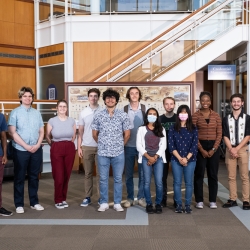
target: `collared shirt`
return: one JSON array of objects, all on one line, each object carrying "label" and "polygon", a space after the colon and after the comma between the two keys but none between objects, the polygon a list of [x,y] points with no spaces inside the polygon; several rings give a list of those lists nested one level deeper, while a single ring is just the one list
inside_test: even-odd
[{"label": "collared shirt", "polygon": [[95,109],[91,109],[90,106],[88,106],[82,110],[79,116],[79,126],[84,126],[84,131],[82,139],[82,145],[86,146],[97,147],[97,143],[96,142],[93,138],[92,134],[92,130],[91,126],[93,121],[94,115],[98,113],[103,109],[99,106]]},{"label": "collared shirt", "polygon": [[[7,131],[7,124],[4,116],[1,112],[0,115],[0,133],[4,131]],[[0,142],[0,156],[3,156],[3,150]]]},{"label": "collared shirt", "polygon": [[[25,143],[31,146],[36,144],[39,138],[39,132],[40,128],[44,126],[42,118],[40,112],[35,109],[31,107],[27,109],[22,105],[20,105],[20,106],[12,111],[9,117],[8,124],[8,126],[14,126],[16,129],[17,134],[18,134]],[[17,149],[21,151],[27,151],[21,146],[13,141],[13,146]]]},{"label": "collared shirt", "polygon": [[133,110],[129,102],[128,107],[128,115],[130,123],[130,137],[127,143],[126,142],[126,147],[136,147],[136,137],[138,128],[144,124],[144,119],[143,114],[141,109],[141,105],[139,102],[138,108],[135,110]]},{"label": "collared shirt", "polygon": [[106,108],[94,116],[93,122],[91,126],[92,130],[96,130],[99,131],[98,138],[98,155],[102,156],[111,157],[115,157],[123,153],[124,149],[124,141],[123,132],[130,129],[130,124],[129,119],[127,113],[117,109],[115,109],[112,117],[111,118]]},{"label": "collared shirt", "polygon": [[[223,136],[227,137],[230,141],[230,133],[228,119],[229,116],[234,118],[235,122],[235,136],[236,142],[234,146],[237,146],[240,142],[238,140],[238,123],[239,119],[236,120],[233,115],[233,113],[232,113],[227,116],[223,118],[222,124],[223,130]],[[244,137],[249,136],[250,134],[250,116],[246,114],[245,132]],[[242,110],[238,118],[240,117],[243,118],[243,112]]]}]

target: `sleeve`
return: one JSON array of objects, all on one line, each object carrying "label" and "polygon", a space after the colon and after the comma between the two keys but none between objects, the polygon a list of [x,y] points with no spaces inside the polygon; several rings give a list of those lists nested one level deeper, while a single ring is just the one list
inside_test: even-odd
[{"label": "sleeve", "polygon": [[130,122],[128,114],[124,112],[124,118],[122,126],[123,126],[123,131],[128,130],[130,130],[131,129]]},{"label": "sleeve", "polygon": [[[198,128],[198,118],[199,120],[198,112],[195,112],[192,117],[192,122],[194,126]],[[201,150],[203,149],[202,145],[200,143],[198,139],[198,149]]]},{"label": "sleeve", "polygon": [[7,131],[7,124],[5,118],[3,114],[0,114],[2,117],[1,125],[0,129],[0,133],[2,131]]},{"label": "sleeve", "polygon": [[145,149],[145,142],[142,141],[146,139],[144,139],[143,131],[144,125],[143,127],[139,127],[137,131],[136,146],[138,152],[142,155],[144,155],[147,151]]},{"label": "sleeve", "polygon": [[12,126],[17,127],[17,114],[15,110],[12,110],[12,112],[10,114],[8,122],[8,126]]},{"label": "sleeve", "polygon": [[219,114],[216,113],[216,125],[217,123],[216,132],[216,139],[214,144],[214,148],[217,149],[218,149],[219,146],[221,142],[222,136],[222,124],[221,119],[219,115]]},{"label": "sleeve", "polygon": [[99,121],[98,114],[95,114],[93,120],[92,125],[91,123],[91,128],[92,130],[96,130],[99,131]]},{"label": "sleeve", "polygon": [[166,132],[164,128],[163,129],[163,133],[164,137],[161,137],[159,145],[159,149],[156,154],[160,156],[161,156],[166,153],[165,152],[165,151],[167,147],[167,145]]},{"label": "sleeve", "polygon": [[48,120],[48,124],[50,124],[53,128],[53,118],[51,118]]},{"label": "sleeve", "polygon": [[228,137],[229,140],[230,138],[229,132],[228,121],[227,116],[223,118],[222,123],[222,128],[223,136]]},{"label": "sleeve", "polygon": [[79,117],[79,121],[78,125],[80,125],[84,126],[85,124],[83,117],[82,112],[80,112]]},{"label": "sleeve", "polygon": [[175,150],[177,150],[175,146],[174,139],[174,128],[172,125],[169,130],[168,137],[168,144],[169,152],[171,153]]},{"label": "sleeve", "polygon": [[191,152],[193,156],[196,156],[198,151],[198,131],[196,126],[195,128],[194,128],[192,133],[193,133],[191,145],[189,150],[190,154]]}]

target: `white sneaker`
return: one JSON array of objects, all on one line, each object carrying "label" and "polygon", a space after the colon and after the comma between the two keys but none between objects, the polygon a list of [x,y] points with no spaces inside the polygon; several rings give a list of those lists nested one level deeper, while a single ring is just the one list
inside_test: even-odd
[{"label": "white sneaker", "polygon": [[40,204],[37,204],[33,206],[30,206],[31,208],[37,210],[37,211],[41,211],[44,210],[44,206],[43,208]]},{"label": "white sneaker", "polygon": [[138,205],[139,205],[145,208],[147,204],[146,203],[145,199],[143,198],[142,198],[138,200]]},{"label": "white sneaker", "polygon": [[120,204],[114,204],[114,208],[113,206],[114,210],[116,210],[118,212],[123,212],[124,210]]},{"label": "white sneaker", "polygon": [[214,202],[210,202],[209,208],[210,207],[212,209],[216,209],[217,207],[216,203]]},{"label": "white sneaker", "polygon": [[100,212],[103,212],[109,209],[109,207],[108,203],[103,203],[99,205],[101,206],[98,208],[99,213]]},{"label": "white sneaker", "polygon": [[204,204],[202,203],[204,202],[199,202],[196,204],[196,208],[201,209],[203,209]]},{"label": "white sneaker", "polygon": [[55,204],[55,207],[59,209],[64,209],[66,207],[62,204],[64,203],[59,203]]},{"label": "white sneaker", "polygon": [[130,199],[126,200],[126,202],[124,203],[124,207],[129,208],[129,207],[134,205],[134,201]]},{"label": "white sneaker", "polygon": [[17,207],[16,209],[16,213],[20,213],[18,214],[24,213],[24,211],[23,207]]},{"label": "white sneaker", "polygon": [[66,208],[70,207],[69,206],[67,202],[66,201],[62,201],[63,206]]}]

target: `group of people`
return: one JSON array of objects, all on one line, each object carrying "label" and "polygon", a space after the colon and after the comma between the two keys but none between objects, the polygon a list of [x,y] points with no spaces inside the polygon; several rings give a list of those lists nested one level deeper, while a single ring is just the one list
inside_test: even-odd
[{"label": "group of people", "polygon": [[[155,108],[148,108],[140,102],[142,95],[139,87],[129,87],[126,96],[129,102],[122,110],[115,108],[121,95],[111,87],[102,93],[105,108],[101,108],[98,103],[101,93],[98,88],[91,88],[88,92],[89,105],[80,113],[77,146],[78,154],[83,160],[85,175],[85,197],[80,205],[85,207],[91,204],[91,198],[93,194],[93,173],[96,166],[97,179],[98,211],[102,212],[109,209],[109,174],[111,165],[114,182],[114,210],[120,212],[125,210],[121,205],[123,184],[122,179],[124,169],[127,194],[127,199],[123,206],[127,208],[136,204],[146,208],[147,213],[162,213],[162,207],[167,206],[167,180],[170,163],[173,175],[174,203],[176,213],[192,213],[191,205],[193,189],[197,208],[201,210],[204,206],[203,189],[203,182],[205,170],[207,170],[209,197],[209,207],[213,209],[217,208],[216,200],[218,189],[219,147],[223,136],[226,147],[226,166],[228,171],[229,193],[229,199],[223,206],[224,208],[237,206],[237,195],[236,176],[238,164],[242,182],[243,210],[249,210],[248,144],[250,139],[250,116],[244,113],[244,99],[242,94],[233,94],[230,99],[232,113],[221,120],[220,116],[210,108],[212,99],[210,92],[201,92],[200,97],[201,108],[191,116],[190,108],[186,105],[180,105],[174,114],[175,100],[171,97],[165,97],[162,102],[166,113],[160,116]],[[28,185],[30,205],[32,209],[44,210],[38,199],[39,170],[42,163],[42,151],[41,144],[44,137],[44,127],[41,115],[37,110],[31,107],[34,96],[33,90],[28,87],[22,87],[18,94],[21,105],[12,111],[7,124],[2,113],[0,117],[1,145],[0,150],[0,215],[9,216],[13,213],[2,207],[1,192],[2,188],[3,168],[7,161],[7,146],[6,137],[7,125],[9,133],[13,140],[14,182],[14,201],[17,213],[24,213],[24,186],[26,171],[28,176]],[[57,103],[57,115],[47,122],[45,138],[51,147],[50,153],[51,157],[52,174],[54,181],[54,200],[56,209],[68,208],[67,197],[68,184],[75,156],[76,125],[74,119],[67,116],[67,102],[60,99]],[[136,198],[134,194],[134,171],[136,158],[138,167],[138,191]],[[151,175],[154,175],[156,194],[154,205],[151,196]],[[183,175],[185,184],[185,199],[183,207],[181,188]]]}]

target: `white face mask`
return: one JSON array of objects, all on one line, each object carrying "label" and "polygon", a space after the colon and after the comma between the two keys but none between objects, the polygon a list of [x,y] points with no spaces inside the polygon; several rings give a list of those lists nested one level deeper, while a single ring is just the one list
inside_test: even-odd
[{"label": "white face mask", "polygon": [[185,114],[181,113],[179,115],[179,119],[182,121],[186,121],[188,119],[188,115],[186,112]]},{"label": "white face mask", "polygon": [[156,121],[157,119],[157,117],[153,115],[148,115],[147,118],[148,122],[152,123]]}]

